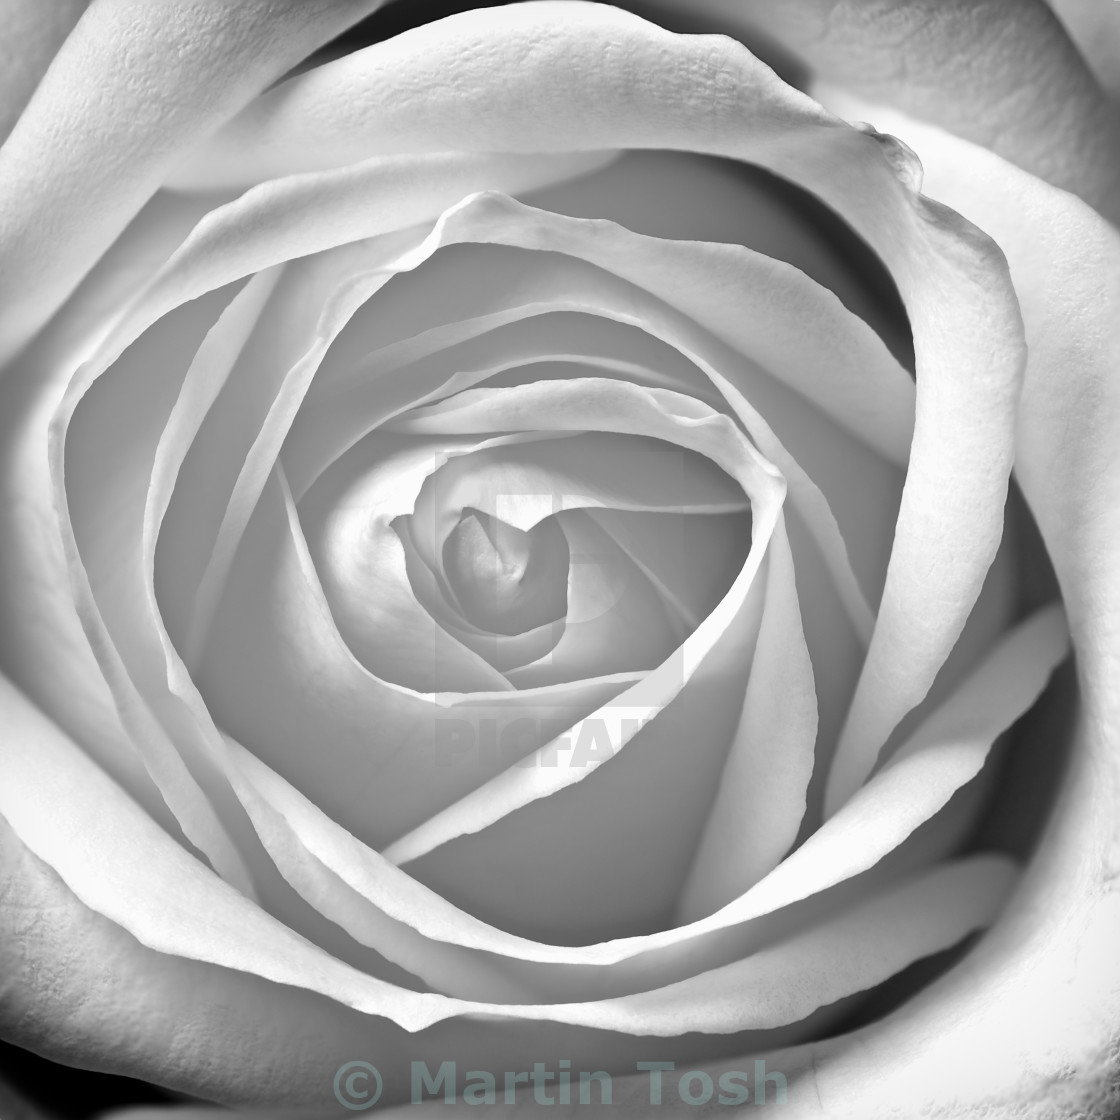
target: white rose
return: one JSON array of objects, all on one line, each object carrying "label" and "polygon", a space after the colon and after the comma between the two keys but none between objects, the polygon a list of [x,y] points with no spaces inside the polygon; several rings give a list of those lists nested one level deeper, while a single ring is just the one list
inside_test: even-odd
[{"label": "white rose", "polygon": [[[1060,579],[1078,656],[1082,734],[1062,796],[1083,814],[1060,812],[998,928],[941,982],[882,1025],[766,1058],[804,1114],[872,1115],[908,1104],[1027,1100],[1062,1062],[1102,1061],[1115,969],[1090,1003],[1059,1004],[1074,1036],[1066,1048],[1009,1037],[990,1066],[943,1079],[1016,1004],[1002,977],[1030,968],[1038,985],[1085,976],[1039,909],[1064,896],[1094,964],[1117,925],[1108,894],[1107,744],[1115,734],[1114,517],[1101,496],[1113,470],[1116,234],[1086,207],[984,152],[900,119],[929,164],[930,189],[997,236],[997,243],[919,191],[921,168],[904,144],[832,117],[727,39],[678,37],[610,8],[550,2],[461,15],[324,65],[266,92],[199,147],[205,133],[368,4],[239,11],[197,2],[160,27],[148,6],[99,2],[76,27],[0,155],[4,452],[3,669],[3,782],[6,985],[0,1020],[14,1041],[74,1064],[125,1072],[225,1103],[331,1106],[334,1072],[354,1058],[378,1063],[388,1101],[408,1099],[411,1062],[495,1071],[525,1071],[538,1061],[612,1073],[616,1103],[648,1109],[651,1080],[634,1063],[666,1060],[707,1074],[664,1093],[675,1108],[756,1053],[827,1030],[853,996],[994,921],[1017,882],[1015,863],[998,854],[955,856],[986,790],[983,767],[995,738],[1032,704],[1067,651],[1063,612],[1045,607],[1010,629],[1014,541],[997,555],[1013,454]],[[670,149],[756,162],[818,195],[878,252],[898,285],[915,338],[917,389],[879,337],[812,280],[736,244],[703,243],[664,225],[645,234],[636,198],[654,172],[718,208],[722,173],[678,156],[621,156],[623,148]],[[551,369],[548,383],[515,371],[542,361],[592,370]],[[1100,1077],[1080,1076],[1075,1092],[1103,1101]],[[76,96],[94,74],[102,106]],[[735,561],[698,573],[701,557]]]}]

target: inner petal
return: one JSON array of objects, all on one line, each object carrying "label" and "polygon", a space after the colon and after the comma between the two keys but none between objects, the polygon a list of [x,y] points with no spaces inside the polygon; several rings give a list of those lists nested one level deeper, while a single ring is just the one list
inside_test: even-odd
[{"label": "inner petal", "polygon": [[568,540],[553,517],[545,518],[526,531],[484,511],[467,508],[445,542],[443,550],[444,571],[466,619],[475,625],[502,634],[515,635],[563,617],[567,610]]}]

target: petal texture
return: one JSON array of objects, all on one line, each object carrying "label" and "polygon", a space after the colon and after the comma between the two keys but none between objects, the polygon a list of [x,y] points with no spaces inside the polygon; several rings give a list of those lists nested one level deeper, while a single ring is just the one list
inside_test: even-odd
[{"label": "petal texture", "polygon": [[[651,9],[671,15],[703,13],[705,25],[741,35],[749,44],[755,34],[787,51],[817,79],[840,86],[869,101],[893,106],[987,148],[1055,185],[1074,192],[1114,220],[1120,215],[1120,113],[1053,12],[1046,0],[955,0],[931,6],[916,0],[897,0],[875,5],[829,0],[699,0],[652,0]],[[1094,4],[1089,0],[1080,7],[1097,9],[1097,26],[1109,20],[1110,3]],[[1107,55],[1105,35],[1087,55]]]},{"label": "petal texture", "polygon": [[75,31],[68,38],[0,154],[0,305],[0,363],[4,362],[38,330],[158,187],[180,152],[242,106],[291,66],[377,6],[378,0],[321,0],[311,4],[254,2],[232,6],[210,0],[191,0],[166,14],[139,0],[94,0]]},{"label": "petal texture", "polygon": [[5,31],[0,46],[0,144],[5,140],[57,51],[86,8],[89,0],[65,0],[49,5],[40,4],[33,0],[5,0],[0,7],[0,17]]}]

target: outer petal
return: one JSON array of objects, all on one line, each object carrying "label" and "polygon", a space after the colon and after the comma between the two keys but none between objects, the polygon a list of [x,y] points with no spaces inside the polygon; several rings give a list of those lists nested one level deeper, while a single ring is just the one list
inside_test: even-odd
[{"label": "outer petal", "polygon": [[[0,993],[0,1030],[35,1048],[93,1068],[109,1068],[232,1103],[329,1104],[330,1076],[356,1053],[375,1057],[401,1100],[407,1092],[409,1061],[461,1060],[466,1068],[489,1068],[497,1061],[525,1069],[543,1053],[569,1055],[577,1069],[624,1068],[635,1060],[693,1059],[707,1048],[701,1039],[626,1038],[598,1028],[571,1030],[550,1021],[552,1008],[488,1005],[414,993],[362,975],[318,950],[258,910],[179,849],[14,691],[1,681],[7,732],[18,731],[22,744],[0,790],[0,805],[27,845],[0,819],[0,893],[19,902],[0,909],[5,982]],[[487,1019],[442,1027],[433,1021],[458,1012]],[[574,1025],[596,1012],[577,1006],[558,1015]],[[407,1037],[377,1012],[404,1017],[415,1034]],[[39,860],[44,857],[65,868],[60,876]]]},{"label": "outer petal", "polygon": [[57,51],[87,6],[89,0],[58,0],[48,5],[35,0],[4,0],[0,5],[0,24],[3,28],[3,35],[0,39],[0,144],[6,138]]},{"label": "outer petal", "polygon": [[[993,150],[1032,173],[1076,193],[1115,220],[1120,214],[1120,115],[1044,0],[942,0],[934,5],[918,0],[887,0],[883,3],[798,0],[640,0],[630,6],[672,16],[703,14],[705,27],[776,43],[809,68],[818,79],[844,87],[871,101],[895,106]],[[1106,0],[1085,0],[1102,13],[1116,6]]]},{"label": "outer petal", "polygon": [[170,7],[139,0],[96,0],[67,40],[0,154],[0,307],[0,364],[21,347],[45,322],[158,187],[179,153],[312,51],[378,6],[379,0],[334,0],[228,3],[218,0],[185,0]]},{"label": "outer petal", "polygon": [[1120,278],[1120,234],[1064,192],[1053,190],[990,153],[894,112],[858,102],[829,88],[819,93],[843,112],[870,117],[913,141],[926,163],[926,189],[990,231],[1005,251],[1023,311],[1030,357],[1020,412],[1016,470],[1056,568],[1086,680],[1104,680],[1102,658],[1115,658],[1120,634],[1120,571],[1113,562],[1120,539],[1120,509],[1115,498],[1120,471]]},{"label": "outer petal", "polygon": [[198,203],[164,195],[154,199],[104,257],[45,337],[0,382],[0,538],[0,667],[36,703],[48,711],[72,734],[81,735],[84,748],[103,765],[110,767],[134,797],[161,820],[175,827],[122,728],[108,688],[97,668],[71,600],[61,589],[66,586],[65,565],[46,456],[47,426],[65,388],[67,378],[105,329],[112,314],[170,254],[202,214]]},{"label": "outer petal", "polygon": [[908,1111],[943,1117],[1028,1117],[1034,1120],[1113,1116],[1120,1101],[1117,1052],[1120,1017],[1120,966],[1114,949],[1120,932],[1120,692],[1120,570],[1114,562],[1120,542],[1120,443],[1120,235],[1084,206],[986,152],[886,111],[863,105],[858,113],[910,138],[926,163],[929,189],[982,223],[1004,246],[1022,303],[1032,357],[1021,407],[1017,467],[1022,486],[1041,527],[1062,588],[1077,656],[1082,703],[1069,773],[1034,862],[1002,921],[959,968],[883,1023],[818,1045],[767,1058],[786,1072],[799,1103],[786,1117],[873,1118],[896,1115],[895,1104],[905,1101]]}]

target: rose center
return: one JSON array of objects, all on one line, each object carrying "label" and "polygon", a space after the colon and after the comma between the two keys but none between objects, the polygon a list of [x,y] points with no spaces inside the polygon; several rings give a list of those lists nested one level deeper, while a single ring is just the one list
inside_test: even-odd
[{"label": "rose center", "polygon": [[511,636],[564,617],[567,607],[567,579],[570,551],[564,533],[554,518],[548,516],[526,532],[483,511],[467,508],[447,538],[443,550],[444,569],[450,586],[458,600],[465,619],[481,628]]}]

